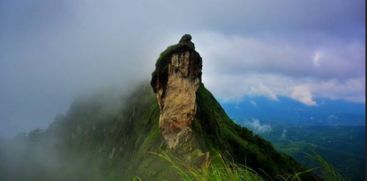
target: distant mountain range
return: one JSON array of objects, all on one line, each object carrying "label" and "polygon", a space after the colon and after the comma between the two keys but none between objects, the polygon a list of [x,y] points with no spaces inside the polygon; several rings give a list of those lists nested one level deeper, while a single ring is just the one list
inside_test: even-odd
[{"label": "distant mountain range", "polygon": [[276,100],[271,100],[267,98],[258,96],[260,97],[247,97],[240,101],[233,101],[229,102],[225,101],[221,101],[221,104],[230,117],[240,124],[248,122],[254,119],[259,120],[264,123],[278,124],[283,125],[339,125],[350,126],[365,125],[365,104],[352,102],[341,100],[319,99],[317,100],[317,105],[313,106],[308,106],[294,100],[285,97],[281,97]]}]

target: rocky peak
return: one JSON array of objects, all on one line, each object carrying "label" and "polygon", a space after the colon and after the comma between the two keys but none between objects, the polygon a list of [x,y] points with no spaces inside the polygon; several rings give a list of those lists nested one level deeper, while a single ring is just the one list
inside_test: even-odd
[{"label": "rocky peak", "polygon": [[186,149],[191,147],[193,140],[193,136],[191,126],[196,114],[196,92],[201,81],[202,60],[199,54],[195,51],[195,47],[191,40],[191,35],[185,34],[180,40],[178,44],[169,47],[163,52],[161,54],[156,64],[156,68],[152,75],[151,84],[157,98],[160,110],[159,126],[163,136],[169,148],[174,149]]}]

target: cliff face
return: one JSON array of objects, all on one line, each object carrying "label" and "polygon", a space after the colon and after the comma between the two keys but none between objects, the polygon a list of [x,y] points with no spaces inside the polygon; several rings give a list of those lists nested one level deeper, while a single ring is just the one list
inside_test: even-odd
[{"label": "cliff face", "polygon": [[201,75],[202,61],[200,55],[195,50],[190,35],[184,35],[178,44],[168,49],[167,52],[162,53],[159,61],[157,62],[156,69],[153,74],[153,78],[151,83],[157,98],[160,110],[159,125],[163,136],[169,148],[174,149],[189,149],[190,150],[193,143],[193,138],[191,125],[196,115],[196,92],[201,82]]}]

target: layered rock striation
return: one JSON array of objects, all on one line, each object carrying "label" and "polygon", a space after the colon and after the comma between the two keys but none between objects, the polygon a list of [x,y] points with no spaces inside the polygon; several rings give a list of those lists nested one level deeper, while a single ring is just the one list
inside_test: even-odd
[{"label": "layered rock striation", "polygon": [[194,44],[191,41],[191,35],[184,35],[181,39],[178,44],[168,47],[160,56],[156,64],[156,68],[152,75],[151,85],[156,95],[160,109],[159,126],[163,136],[169,148],[173,149],[184,148],[189,148],[193,141],[193,135],[191,126],[196,114],[196,93],[201,82],[202,60],[199,54],[195,50]]}]

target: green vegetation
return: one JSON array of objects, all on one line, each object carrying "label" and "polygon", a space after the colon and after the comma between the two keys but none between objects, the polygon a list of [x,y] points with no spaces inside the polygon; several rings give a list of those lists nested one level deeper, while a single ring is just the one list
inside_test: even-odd
[{"label": "green vegetation", "polygon": [[[193,126],[194,132],[201,135],[196,136],[201,139],[201,145],[205,145],[207,149],[212,152],[219,151],[226,159],[233,160],[238,164],[248,166],[264,177],[271,177],[275,179],[278,177],[288,177],[294,173],[300,172],[306,170],[306,169],[290,157],[284,154],[277,152],[269,142],[254,134],[249,130],[234,123],[225,113],[223,109],[208,90],[207,91],[202,83],[198,89],[197,96],[198,114]],[[316,179],[310,174],[304,174],[302,177],[312,180]]]},{"label": "green vegetation", "polygon": [[[193,78],[201,77],[201,57],[196,51],[190,35],[185,35],[178,44],[167,48],[160,56],[156,63],[156,69],[153,73],[151,84],[154,90],[149,86],[145,84],[138,86],[130,95],[124,95],[111,91],[103,92],[78,98],[72,105],[66,115],[59,115],[47,130],[36,130],[0,144],[0,180],[87,180],[92,181],[107,180],[111,181],[124,180],[196,180],[200,181],[213,180],[278,180],[282,181],[295,180],[321,180],[320,178],[289,156],[274,149],[272,144],[244,127],[238,125],[230,119],[211,93],[201,83],[196,93],[196,114],[192,124],[193,136],[193,144],[184,145],[176,150],[168,149],[158,126],[160,111],[154,94],[157,90],[166,86],[168,75],[168,64],[173,54],[190,50],[188,78]],[[328,180],[343,180],[339,174],[326,162],[321,157],[317,157],[325,171],[319,173]]]},{"label": "green vegetation", "polygon": [[312,154],[314,155],[310,155],[311,159],[314,159],[320,166],[321,177],[324,178],[325,181],[342,181],[347,180],[337,171],[336,171],[334,167],[323,158],[320,155],[316,154]]},{"label": "green vegetation", "polygon": [[[306,166],[311,168],[316,167],[320,164],[316,159],[310,159],[307,153],[317,153],[321,156],[329,163],[333,165],[347,180],[360,181],[365,180],[365,127],[363,126],[287,126],[273,125],[271,133],[262,134],[263,137],[272,142],[277,149],[278,150],[290,155]],[[282,136],[284,130],[287,130],[283,138]]]},{"label": "green vegetation", "polygon": [[261,181],[265,180],[261,177],[254,171],[250,168],[242,166],[237,166],[234,162],[230,163],[226,163],[219,153],[213,156],[211,162],[201,167],[195,166],[197,165],[188,164],[174,156],[173,156],[166,152],[154,153],[157,156],[163,160],[167,161],[170,165],[177,173],[180,177],[181,180],[186,181],[220,181],[224,180],[231,181],[247,180],[256,181]]},{"label": "green vegetation", "polygon": [[[198,142],[198,152],[194,151],[191,156],[194,160],[204,152],[208,152],[210,156],[210,162],[205,164],[183,161],[182,157],[167,149],[158,127],[159,109],[150,87],[146,85],[140,85],[130,96],[114,96],[110,93],[104,93],[77,99],[65,116],[59,115],[47,130],[35,130],[30,133],[1,144],[0,153],[0,180],[88,180],[92,181],[107,180],[175,180],[179,179],[188,180],[241,180],[245,179],[258,180],[289,180],[297,178],[308,180],[316,178],[310,172],[285,154],[281,154],[274,149],[271,144],[245,128],[238,126],[228,118],[221,107],[210,93],[201,84],[197,94],[198,114],[193,126],[195,137]],[[165,154],[158,155],[151,154],[152,152]]]},{"label": "green vegetation", "polygon": [[[188,164],[169,153],[163,151],[159,153],[152,153],[161,159],[167,161],[174,170],[179,176],[180,180],[187,181],[220,181],[224,180],[231,181],[238,181],[247,180],[254,181],[273,180],[273,178],[263,177],[251,168],[241,165],[239,165],[232,161],[227,161],[219,154],[213,155],[211,161],[207,164],[201,167],[197,167],[196,165]],[[309,155],[309,159],[314,159],[318,164],[318,168],[309,169],[301,172],[295,173],[286,177],[279,177],[278,180],[285,181],[302,181],[302,175],[307,174],[317,169],[322,173],[322,178],[326,181],[344,181],[346,180],[341,174],[336,171],[334,167],[327,162],[318,154],[314,153],[315,154]]]}]

